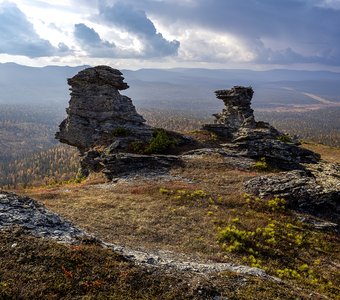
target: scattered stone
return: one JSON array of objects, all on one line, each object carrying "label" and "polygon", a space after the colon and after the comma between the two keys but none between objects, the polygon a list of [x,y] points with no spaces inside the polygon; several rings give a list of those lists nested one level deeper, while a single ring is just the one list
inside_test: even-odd
[{"label": "scattered stone", "polygon": [[314,217],[306,215],[307,216],[300,217],[302,216],[298,216],[299,221],[309,224],[314,228],[318,230],[327,231],[338,231],[339,225],[335,223],[314,218]]}]

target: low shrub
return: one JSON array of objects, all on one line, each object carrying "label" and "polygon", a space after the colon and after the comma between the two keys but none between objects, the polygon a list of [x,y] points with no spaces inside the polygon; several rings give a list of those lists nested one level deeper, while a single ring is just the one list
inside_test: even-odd
[{"label": "low shrub", "polygon": [[153,137],[149,144],[144,151],[145,154],[161,154],[169,152],[170,149],[178,144],[178,143],[174,138],[170,137],[166,131],[162,129],[159,129],[154,131]]},{"label": "low shrub", "polygon": [[278,140],[285,143],[292,143],[292,138],[287,134],[283,134],[276,139]]},{"label": "low shrub", "polygon": [[123,127],[116,127],[116,128],[112,130],[110,134],[114,137],[125,137],[130,135],[131,133],[131,131],[130,130]]}]

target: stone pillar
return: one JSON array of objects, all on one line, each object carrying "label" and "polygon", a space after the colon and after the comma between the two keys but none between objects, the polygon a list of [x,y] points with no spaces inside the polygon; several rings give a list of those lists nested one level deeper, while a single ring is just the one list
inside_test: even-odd
[{"label": "stone pillar", "polygon": [[96,66],[98,67],[88,68],[80,72],[72,78],[68,79],[68,83],[71,87],[71,98],[69,102],[69,108],[66,109],[67,113],[67,117],[59,126],[60,130],[56,134],[56,138],[62,142],[77,147],[81,152],[85,152],[95,144],[118,128],[123,128],[130,132],[134,129],[141,132],[142,128],[147,128],[144,118],[138,114],[130,98],[126,96],[120,95],[119,90],[123,90],[129,87],[125,82],[121,72],[108,66]]}]

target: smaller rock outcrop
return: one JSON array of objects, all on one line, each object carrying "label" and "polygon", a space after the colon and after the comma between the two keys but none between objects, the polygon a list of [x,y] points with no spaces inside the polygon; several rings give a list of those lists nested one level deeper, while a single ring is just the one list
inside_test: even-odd
[{"label": "smaller rock outcrop", "polygon": [[215,115],[215,123],[203,125],[203,129],[213,132],[225,140],[225,144],[220,145],[225,149],[234,154],[255,159],[265,158],[270,165],[276,168],[286,170],[303,168],[300,163],[315,163],[319,160],[320,156],[312,151],[299,147],[299,142],[291,138],[280,132],[266,122],[256,122],[251,107],[251,100],[254,93],[252,87],[246,87],[236,86],[228,90],[220,90],[216,91],[217,98],[223,100],[225,106],[221,113]]},{"label": "smaller rock outcrop", "polygon": [[242,128],[255,128],[256,124],[252,109],[251,108],[251,100],[254,93],[253,89],[249,87],[234,86],[231,90],[219,90],[215,91],[216,97],[224,102],[225,107],[220,114],[214,114],[215,120],[214,124],[207,124],[203,126],[204,129],[215,132],[219,135],[224,137],[230,139],[234,138],[238,131]]}]

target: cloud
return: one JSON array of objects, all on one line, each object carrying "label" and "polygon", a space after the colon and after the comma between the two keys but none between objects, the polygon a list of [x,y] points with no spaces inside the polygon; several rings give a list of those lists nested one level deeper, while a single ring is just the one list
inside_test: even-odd
[{"label": "cloud", "polygon": [[77,41],[81,44],[84,49],[90,56],[95,57],[113,57],[117,56],[116,52],[116,48],[115,44],[101,39],[99,35],[94,29],[89,27],[82,23],[80,23],[75,25],[74,35]]},{"label": "cloud", "polygon": [[137,51],[132,49],[123,49],[115,45],[115,43],[104,40],[94,29],[89,27],[82,23],[80,23],[75,25],[74,35],[76,40],[86,52],[90,57],[99,58],[142,58],[141,54]]},{"label": "cloud", "polygon": [[50,42],[39,37],[32,24],[27,19],[25,15],[20,11],[16,5],[9,2],[2,2],[0,5],[0,53],[15,55],[24,55],[32,58],[37,57],[60,55],[65,55],[69,53],[69,49],[65,44],[61,43],[55,48]]},{"label": "cloud", "polygon": [[145,58],[171,56],[177,56],[180,45],[178,40],[169,41],[163,37],[161,33],[157,32],[156,28],[152,21],[147,16],[144,10],[138,9],[131,5],[120,1],[111,6],[101,3],[99,6],[99,15],[98,20],[103,20],[108,24],[112,26],[113,25],[126,31],[130,34],[134,35],[139,39],[143,46],[142,55]]},{"label": "cloud", "polygon": [[143,58],[143,54],[131,48],[118,47],[115,43],[104,40],[94,29],[89,27],[83,23],[79,23],[74,25],[74,36],[76,40],[86,52],[90,57],[99,58],[125,58],[123,59],[132,58]]},{"label": "cloud", "polygon": [[183,61],[192,61],[201,62],[201,61],[213,63],[222,63],[231,61],[248,62],[254,58],[252,53],[248,51],[240,41],[236,38],[227,34],[217,34],[211,31],[195,28],[197,29],[186,29],[182,31],[183,35],[181,38],[181,47],[179,50],[179,58]]},{"label": "cloud", "polygon": [[340,8],[340,1],[338,0],[317,0],[316,5],[317,6],[325,8],[339,10]]},{"label": "cloud", "polygon": [[[0,53],[37,57],[42,56],[65,56],[71,53],[68,47],[81,47],[93,61],[97,58],[134,59],[148,61],[160,61],[164,57],[167,61],[188,62],[229,63],[253,65],[264,64],[270,65],[315,64],[340,67],[340,0],[187,0],[62,0],[55,4],[47,0],[9,0],[17,3],[18,7],[5,1],[0,0]],[[59,40],[65,43],[56,46]],[[54,28],[55,23],[60,29]],[[43,26],[49,26],[48,30]]]},{"label": "cloud", "polygon": [[207,30],[222,35],[226,34],[236,37],[246,49],[254,54],[254,62],[282,64],[291,63],[316,63],[340,66],[340,0],[246,0],[242,1],[236,0],[223,1],[219,0],[194,0],[187,2],[172,0],[157,1],[147,0],[139,0],[135,7],[144,7],[149,15],[156,16],[164,28],[171,32],[182,42],[181,31],[186,28]]}]

